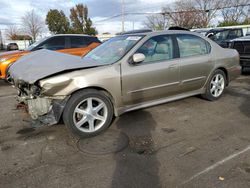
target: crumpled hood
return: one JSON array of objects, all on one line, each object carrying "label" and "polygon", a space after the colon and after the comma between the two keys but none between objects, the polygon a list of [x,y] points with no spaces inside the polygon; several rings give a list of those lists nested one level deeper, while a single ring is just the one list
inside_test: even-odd
[{"label": "crumpled hood", "polygon": [[73,70],[93,67],[106,65],[108,64],[99,63],[91,59],[87,58],[83,58],[76,56],[43,49],[36,51],[24,56],[17,61],[10,67],[9,71],[10,75],[14,82],[21,81],[28,82],[26,83],[32,84],[39,80],[54,74],[69,70]]}]

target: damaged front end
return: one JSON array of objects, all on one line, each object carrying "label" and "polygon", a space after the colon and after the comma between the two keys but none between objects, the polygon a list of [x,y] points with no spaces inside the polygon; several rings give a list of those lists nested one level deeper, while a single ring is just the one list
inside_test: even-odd
[{"label": "damaged front end", "polygon": [[19,83],[15,83],[16,89],[17,87],[19,91],[17,99],[19,103],[23,104],[27,110],[32,120],[32,126],[37,127],[45,125],[52,125],[57,124],[60,120],[64,108],[69,98],[69,96],[47,96],[43,95],[42,90],[43,89],[36,84],[30,84],[20,81],[17,82]]},{"label": "damaged front end", "polygon": [[[39,124],[52,125],[58,123],[62,114],[64,107],[72,92],[78,88],[83,88],[86,84],[81,74],[71,75],[70,73],[76,70],[87,69],[107,65],[112,63],[102,63],[89,58],[84,58],[48,50],[38,50],[24,56],[10,66],[9,71],[11,81],[19,91],[18,101],[24,105],[37,127]],[[82,82],[72,80],[72,77],[78,77]],[[69,75],[65,76],[68,71]]]}]

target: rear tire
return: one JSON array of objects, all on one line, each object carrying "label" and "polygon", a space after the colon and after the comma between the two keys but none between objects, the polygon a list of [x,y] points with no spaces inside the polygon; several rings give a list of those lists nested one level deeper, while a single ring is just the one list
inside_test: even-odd
[{"label": "rear tire", "polygon": [[205,94],[202,95],[203,98],[209,100],[209,101],[213,101],[217,100],[221,97],[224,92],[226,85],[227,82],[225,73],[222,70],[218,69],[216,70],[215,70],[208,82],[206,87],[206,91]]},{"label": "rear tire", "polygon": [[98,90],[92,89],[88,89],[77,92],[71,96],[65,107],[63,114],[63,120],[65,124],[73,133],[79,137],[83,138],[96,136],[108,128],[111,124],[113,117],[113,106],[111,101],[108,96],[106,96],[104,92]]}]

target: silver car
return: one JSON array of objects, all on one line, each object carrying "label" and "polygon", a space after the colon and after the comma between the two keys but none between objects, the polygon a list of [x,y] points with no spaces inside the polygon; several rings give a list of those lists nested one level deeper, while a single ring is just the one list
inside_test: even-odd
[{"label": "silver car", "polygon": [[18,100],[26,104],[30,115],[36,126],[57,124],[62,117],[64,122],[73,132],[81,137],[88,137],[96,135],[108,128],[114,118],[126,112],[164,103],[196,95],[200,95],[207,100],[214,101],[221,97],[228,83],[240,74],[239,56],[236,50],[230,49],[224,49],[211,40],[193,32],[172,30],[168,31],[121,35],[113,38],[99,46],[82,58],[46,50],[37,51],[23,57],[10,67],[10,73],[14,84],[19,91]]}]

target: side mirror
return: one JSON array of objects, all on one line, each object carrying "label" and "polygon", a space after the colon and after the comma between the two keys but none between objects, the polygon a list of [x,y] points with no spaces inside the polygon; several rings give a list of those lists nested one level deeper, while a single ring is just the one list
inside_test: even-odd
[{"label": "side mirror", "polygon": [[211,39],[214,38],[214,34],[213,33],[209,33],[208,32],[207,37]]},{"label": "side mirror", "polygon": [[143,62],[145,59],[146,58],[144,54],[140,53],[135,53],[137,54],[134,54],[132,58],[133,62],[133,64],[137,64]]}]

